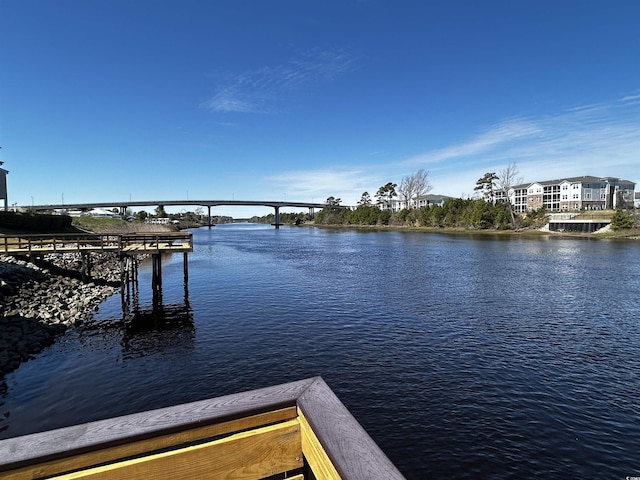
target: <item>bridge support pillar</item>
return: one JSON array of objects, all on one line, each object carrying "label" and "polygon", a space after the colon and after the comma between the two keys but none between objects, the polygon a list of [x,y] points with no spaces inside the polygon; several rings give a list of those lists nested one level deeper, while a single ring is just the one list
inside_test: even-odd
[{"label": "bridge support pillar", "polygon": [[206,207],[208,208],[207,225],[210,229],[211,227],[211,207],[210,205]]},{"label": "bridge support pillar", "polygon": [[275,206],[274,208],[275,210],[275,214],[274,225],[276,229],[278,229],[280,225],[280,217],[279,206]]}]

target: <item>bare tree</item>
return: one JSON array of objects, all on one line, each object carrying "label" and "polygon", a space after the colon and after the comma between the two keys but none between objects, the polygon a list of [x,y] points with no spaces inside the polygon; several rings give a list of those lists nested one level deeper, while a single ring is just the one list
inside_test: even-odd
[{"label": "bare tree", "polygon": [[425,194],[431,190],[432,186],[428,179],[429,172],[423,169],[421,169],[409,176],[403,178],[398,189],[400,196],[404,201],[407,208],[411,208],[411,202],[414,198],[416,202],[415,207],[418,207],[418,197]]},{"label": "bare tree", "polygon": [[516,163],[512,161],[506,168],[499,172],[495,180],[498,187],[502,192],[511,218],[512,227],[516,228],[516,221],[509,193],[514,186],[523,181],[517,177],[519,172]]}]

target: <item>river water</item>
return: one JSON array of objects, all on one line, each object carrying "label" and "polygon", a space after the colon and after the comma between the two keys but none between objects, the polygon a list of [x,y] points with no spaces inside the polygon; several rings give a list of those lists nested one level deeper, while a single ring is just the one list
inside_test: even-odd
[{"label": "river water", "polygon": [[[640,475],[640,245],[630,242],[552,237],[528,238],[385,231],[365,231],[235,224],[193,231],[195,247],[189,258],[189,286],[186,304],[181,254],[167,259],[163,266],[163,301],[181,320],[158,332],[123,331],[120,295],[108,299],[94,316],[101,327],[67,332],[58,342],[8,376],[0,410],[3,438],[321,375],[389,457],[409,479],[620,478]],[[151,306],[150,267],[140,270],[140,306]]]}]

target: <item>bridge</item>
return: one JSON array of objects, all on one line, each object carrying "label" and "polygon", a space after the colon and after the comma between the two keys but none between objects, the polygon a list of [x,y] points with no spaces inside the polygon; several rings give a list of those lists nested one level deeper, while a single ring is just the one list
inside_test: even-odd
[{"label": "bridge", "polygon": [[78,210],[98,208],[118,208],[123,214],[129,207],[146,207],[155,206],[159,207],[174,206],[196,206],[207,207],[208,211],[207,218],[207,225],[211,226],[211,208],[218,206],[261,206],[274,208],[275,212],[275,219],[274,224],[277,229],[280,224],[280,208],[286,207],[301,208],[308,208],[310,216],[313,216],[315,207],[321,209],[327,206],[323,203],[295,202],[287,201],[264,201],[242,200],[151,200],[149,201],[107,202],[55,204],[24,206],[20,207],[22,209],[29,209],[39,211],[50,211],[63,209],[70,210]]}]

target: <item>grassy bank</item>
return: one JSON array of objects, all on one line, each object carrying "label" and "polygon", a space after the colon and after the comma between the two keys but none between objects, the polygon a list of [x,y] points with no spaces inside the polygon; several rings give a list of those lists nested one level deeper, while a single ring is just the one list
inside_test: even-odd
[{"label": "grassy bank", "polygon": [[87,217],[73,217],[71,226],[66,228],[53,231],[49,229],[33,230],[27,230],[13,229],[0,226],[0,234],[9,236],[35,234],[72,233],[98,233],[102,234],[106,233],[121,234],[139,232],[161,232],[172,231],[177,228],[169,225],[153,225],[140,222],[129,222],[124,220],[113,218]]},{"label": "grassy bank", "polygon": [[86,217],[74,217],[71,225],[81,231],[96,233],[109,233],[120,234],[140,232],[163,232],[176,230],[174,226],[165,225],[148,224],[136,221],[132,222],[114,218],[105,218],[84,216]]}]

